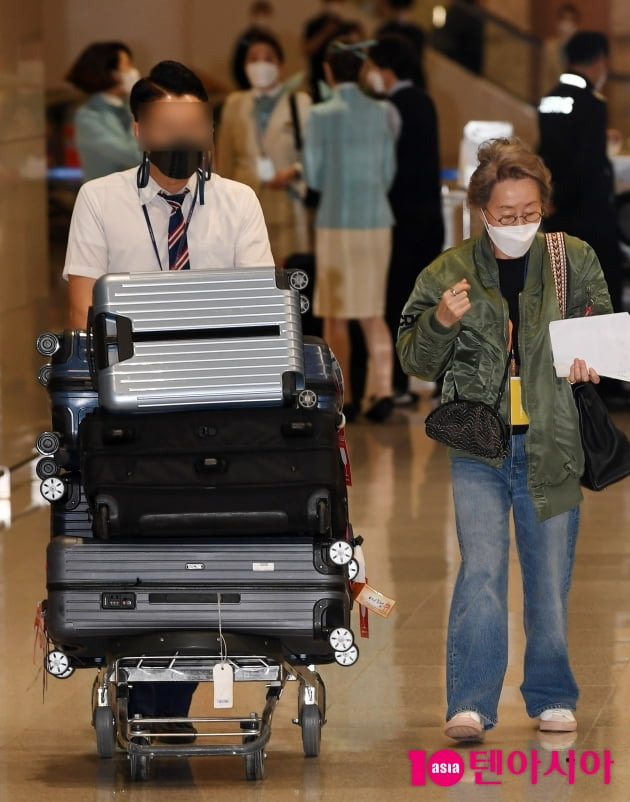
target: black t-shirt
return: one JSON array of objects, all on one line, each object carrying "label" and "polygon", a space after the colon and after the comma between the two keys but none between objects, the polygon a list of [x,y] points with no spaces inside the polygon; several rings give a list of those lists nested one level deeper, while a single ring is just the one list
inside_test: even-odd
[{"label": "black t-shirt", "polygon": [[499,271],[499,280],[501,293],[508,303],[510,319],[513,325],[512,341],[514,354],[517,366],[520,362],[518,347],[519,313],[519,295],[524,286],[527,263],[527,255],[514,259],[497,259]]}]

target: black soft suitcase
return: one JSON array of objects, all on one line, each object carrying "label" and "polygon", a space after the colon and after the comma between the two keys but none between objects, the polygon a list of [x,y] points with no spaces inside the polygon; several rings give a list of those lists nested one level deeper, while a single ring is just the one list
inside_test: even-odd
[{"label": "black soft suitcase", "polygon": [[51,510],[50,529],[51,537],[67,536],[81,538],[93,538],[93,524],[91,512],[85,494],[79,472],[71,472],[63,475],[63,479],[65,487],[65,493],[60,500],[51,502]]},{"label": "black soft suitcase", "polygon": [[258,409],[205,410],[127,415],[90,414],[81,423],[82,474],[98,537],[264,535],[290,534],[294,536],[345,537],[347,522],[347,494],[337,436],[338,415],[333,410],[268,408]]},{"label": "black soft suitcase", "polygon": [[262,542],[256,539],[150,543],[124,541],[104,543],[55,537],[47,548],[47,628],[53,642],[80,657],[105,655],[114,639],[163,631],[218,630],[220,616],[224,632],[256,634],[282,639],[287,651],[295,655],[317,654],[333,656],[326,636],[336,627],[349,627],[351,604],[348,581],[342,568],[327,564],[324,549],[309,539],[276,538]]}]

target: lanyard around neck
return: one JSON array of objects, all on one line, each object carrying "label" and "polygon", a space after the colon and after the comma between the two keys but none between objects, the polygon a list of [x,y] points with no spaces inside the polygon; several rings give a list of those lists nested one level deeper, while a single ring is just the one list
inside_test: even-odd
[{"label": "lanyard around neck", "polygon": [[[197,182],[190,209],[186,219],[184,231],[179,243],[178,249],[176,255],[176,261],[178,260],[187,235],[188,230],[197,199],[199,186],[199,176]],[[145,202],[142,208],[152,244],[160,270],[164,270],[160,256],[154,232],[149,215],[147,207]]]}]

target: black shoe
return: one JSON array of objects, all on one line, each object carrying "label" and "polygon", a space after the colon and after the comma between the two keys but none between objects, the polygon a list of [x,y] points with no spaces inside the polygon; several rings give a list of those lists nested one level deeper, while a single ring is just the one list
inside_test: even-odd
[{"label": "black shoe", "polygon": [[352,402],[348,402],[343,405],[343,412],[345,419],[347,423],[351,423],[355,421],[358,413],[358,409],[356,404]]},{"label": "black shoe", "polygon": [[391,397],[384,397],[375,401],[370,407],[365,414],[366,418],[373,422],[380,423],[385,422],[389,417],[394,407],[394,403]]},{"label": "black shoe", "polygon": [[157,730],[163,732],[173,732],[172,736],[167,735],[159,736],[156,740],[166,744],[173,744],[177,745],[184,744],[190,744],[196,742],[197,733],[196,729],[190,724],[185,722],[164,722],[166,723],[154,725]]}]

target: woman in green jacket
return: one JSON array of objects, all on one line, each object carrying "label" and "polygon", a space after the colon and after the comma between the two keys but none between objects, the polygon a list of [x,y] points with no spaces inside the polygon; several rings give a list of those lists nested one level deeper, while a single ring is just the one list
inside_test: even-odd
[{"label": "woman in green jacket", "polygon": [[[581,358],[573,362],[568,380],[555,376],[549,336],[549,323],[561,317],[551,264],[544,236],[537,231],[551,199],[551,177],[542,160],[517,140],[498,139],[483,145],[468,191],[469,205],[481,215],[486,232],[442,254],[420,274],[403,312],[396,348],[405,371],[428,381],[444,375],[443,403],[456,397],[495,404],[505,381],[509,381],[499,411],[510,428],[511,453],[504,459],[486,460],[465,452],[451,452],[451,471],[461,564],[452,599],[448,626],[446,735],[460,741],[479,741],[497,722],[497,707],[507,665],[509,513],[512,509],[523,582],[526,644],[522,692],[528,713],[544,731],[573,731],[578,727],[574,715],[579,691],[570,667],[567,639],[567,605],[578,527],[583,455],[570,383],[600,380]],[[607,286],[594,251],[585,242],[565,235],[568,269],[567,318],[612,312]],[[509,358],[512,378],[506,380],[505,367]]]}]

